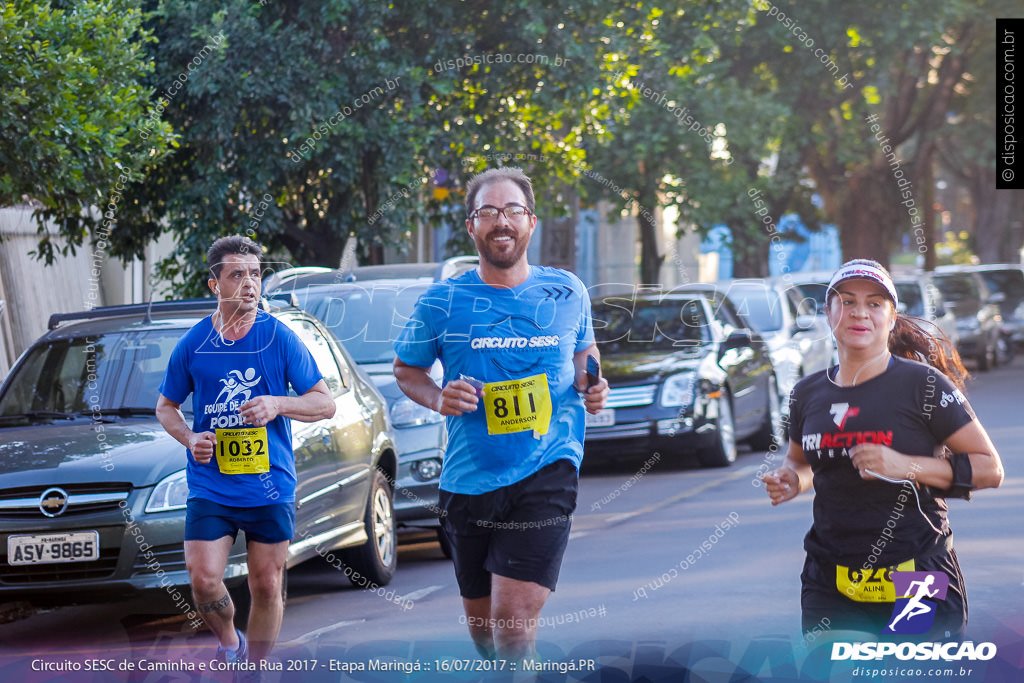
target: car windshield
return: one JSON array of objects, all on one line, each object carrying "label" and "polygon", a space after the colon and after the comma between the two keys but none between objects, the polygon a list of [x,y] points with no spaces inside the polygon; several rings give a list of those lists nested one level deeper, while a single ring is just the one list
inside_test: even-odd
[{"label": "car windshield", "polygon": [[826,303],[827,284],[823,283],[803,283],[794,285],[799,291],[802,298],[813,300],[817,314],[824,314]]},{"label": "car windshield", "polygon": [[1003,293],[1008,299],[1024,299],[1024,271],[1017,269],[1009,269],[1005,270],[994,270],[980,271],[980,274],[985,281],[987,286],[993,291]]},{"label": "car windshield", "polygon": [[396,357],[392,343],[405,326],[420,296],[426,291],[430,283],[420,283],[412,285],[368,283],[355,283],[324,288],[311,288],[296,293],[301,307],[320,319],[344,345],[356,363],[363,364],[390,362]]},{"label": "car windshield", "polygon": [[905,306],[905,311],[908,315],[920,317],[925,314],[924,307],[924,303],[921,294],[921,289],[919,285],[912,283],[894,283],[897,291],[899,302]]},{"label": "car windshield", "polygon": [[[179,329],[106,333],[94,336],[59,339],[33,347],[9,379],[6,389],[0,399],[0,419],[18,416],[86,416],[104,414],[146,414],[155,409],[161,384],[170,354],[184,331]],[[181,409],[191,413],[191,397]]]},{"label": "car windshield", "polygon": [[776,332],[784,327],[784,317],[782,309],[784,302],[774,292],[765,287],[749,286],[734,286],[728,288],[727,294],[742,318],[758,332]]},{"label": "car windshield", "polygon": [[659,301],[620,299],[607,299],[593,305],[593,322],[596,340],[608,351],[628,351],[635,345],[637,351],[664,350],[670,351],[702,341],[707,337],[706,327],[707,323],[700,302],[695,300],[666,299]]},{"label": "car windshield", "polygon": [[950,275],[952,276],[935,276],[935,283],[946,300],[952,302],[958,302],[978,299],[978,294],[974,282],[970,276]]}]

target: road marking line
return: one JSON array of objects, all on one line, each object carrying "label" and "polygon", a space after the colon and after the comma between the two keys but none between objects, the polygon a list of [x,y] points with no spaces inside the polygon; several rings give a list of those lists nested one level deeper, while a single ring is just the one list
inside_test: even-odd
[{"label": "road marking line", "polygon": [[414,601],[422,598],[445,587],[444,583],[439,585],[429,586],[425,588],[417,590],[403,596],[399,596],[397,599],[404,601]]},{"label": "road marking line", "polygon": [[747,476],[757,470],[757,466],[752,465],[731,472],[725,476],[711,480],[693,489],[688,490],[666,499],[654,503],[634,511],[610,516],[604,519],[606,526],[611,526],[639,515],[645,514],[694,496],[720,484]]},{"label": "road marking line", "polygon": [[366,622],[366,618],[356,620],[339,622],[330,626],[326,626],[303,635],[291,642],[303,643],[326,633],[348,626]]}]

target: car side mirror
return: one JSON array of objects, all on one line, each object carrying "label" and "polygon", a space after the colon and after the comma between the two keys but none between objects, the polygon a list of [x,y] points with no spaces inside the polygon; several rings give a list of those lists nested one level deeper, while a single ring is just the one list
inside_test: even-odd
[{"label": "car side mirror", "polygon": [[993,304],[998,304],[1002,303],[1005,299],[1005,294],[1001,292],[997,292],[988,297],[988,303]]},{"label": "car side mirror", "polygon": [[743,330],[735,330],[723,341],[719,348],[718,356],[720,360],[729,350],[752,346],[753,342],[749,331]]},{"label": "car side mirror", "polygon": [[941,305],[936,307],[934,311],[934,315],[936,318],[940,318],[944,317],[947,313],[946,307]]}]

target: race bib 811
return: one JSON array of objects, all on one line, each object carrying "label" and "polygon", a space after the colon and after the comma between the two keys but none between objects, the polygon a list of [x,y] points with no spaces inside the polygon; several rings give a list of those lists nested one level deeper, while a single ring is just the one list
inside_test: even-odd
[{"label": "race bib 811", "polygon": [[533,431],[536,439],[548,432],[552,411],[551,402],[546,373],[536,375],[517,380],[488,383],[484,385],[483,396],[488,431],[491,435]]}]

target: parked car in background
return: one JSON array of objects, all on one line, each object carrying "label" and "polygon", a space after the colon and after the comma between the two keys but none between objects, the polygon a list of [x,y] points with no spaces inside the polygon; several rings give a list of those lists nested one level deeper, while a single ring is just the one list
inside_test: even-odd
[{"label": "parked car in background", "polygon": [[265,277],[262,290],[266,293],[284,290],[294,291],[303,287],[314,285],[337,284],[347,282],[382,279],[423,279],[438,281],[450,278],[476,267],[479,263],[479,257],[475,255],[463,255],[449,258],[441,262],[386,264],[380,265],[358,266],[346,270],[321,267],[296,267],[282,270]]},{"label": "parked car in background", "polygon": [[1005,298],[999,303],[1004,332],[1013,345],[1007,350],[1012,353],[1015,348],[1024,350],[1024,265],[1016,264],[986,264],[973,266],[966,269],[978,273],[992,292],[1002,294]]},{"label": "parked car in background", "polygon": [[[446,537],[440,531],[438,505],[438,486],[447,443],[447,430],[444,416],[414,402],[401,391],[393,374],[394,349],[392,343],[406,324],[418,299],[434,281],[432,277],[418,278],[380,279],[325,285],[305,285],[293,292],[297,305],[319,318],[344,345],[354,360],[369,376],[386,399],[394,434],[398,463],[395,485],[395,503],[396,521],[400,530],[409,531],[428,529],[435,531],[445,555],[450,553]],[[430,375],[440,384],[442,377],[441,363],[435,362]]]},{"label": "parked car in background", "polygon": [[[190,584],[182,549],[187,493],[185,449],[162,429],[155,416],[158,391],[172,351],[181,336],[216,307],[213,299],[102,308],[50,317],[49,331],[25,352],[0,388],[0,602],[25,600],[39,605],[96,602]],[[398,464],[383,397],[321,323],[303,310],[264,301],[264,308],[296,333],[309,348],[335,400],[336,416],[313,423],[291,423],[297,478],[296,535],[288,551],[289,568],[329,550],[340,550],[345,562],[376,585],[387,585],[396,569],[396,549],[391,486]],[[244,584],[247,573],[244,533],[231,549],[224,577],[230,587]],[[181,406],[187,420],[191,420],[192,397]]]},{"label": "parked car in background", "polygon": [[694,452],[703,466],[727,466],[736,460],[738,442],[747,441],[754,449],[768,449],[774,443],[783,443],[782,422],[776,376],[768,350],[759,335],[747,327],[723,294],[713,291],[688,292],[684,286],[667,293],[632,293],[604,297],[593,302],[593,317],[596,341],[601,354],[602,372],[612,387],[604,410],[587,418],[585,457],[589,461],[626,456],[647,456],[657,451],[669,460]]},{"label": "parked car in background", "polygon": [[814,302],[816,314],[825,315],[826,294],[833,272],[821,270],[819,271],[805,271],[789,273],[784,277],[785,282],[797,288],[800,292],[802,299],[807,299]]},{"label": "parked car in background", "polygon": [[980,275],[957,266],[939,266],[934,273],[934,281],[944,297],[946,307],[952,309],[956,317],[959,337],[957,348],[963,358],[975,360],[979,371],[985,371],[1005,361],[1007,340],[1002,331],[1002,324],[999,306],[1005,295],[991,292]]},{"label": "parked car in background", "polygon": [[724,293],[748,327],[756,331],[768,346],[778,382],[783,414],[788,415],[790,393],[797,382],[806,375],[829,367],[832,361],[834,347],[830,328],[824,316],[817,314],[816,299],[804,296],[802,290],[783,279],[734,279],[721,281],[708,285],[689,285],[688,288],[713,288]]},{"label": "parked car in background", "polygon": [[893,279],[899,301],[899,314],[919,318],[935,325],[949,340],[954,348],[958,347],[959,335],[956,317],[951,309],[946,306],[942,293],[935,284],[931,273],[924,272],[896,275]]}]

